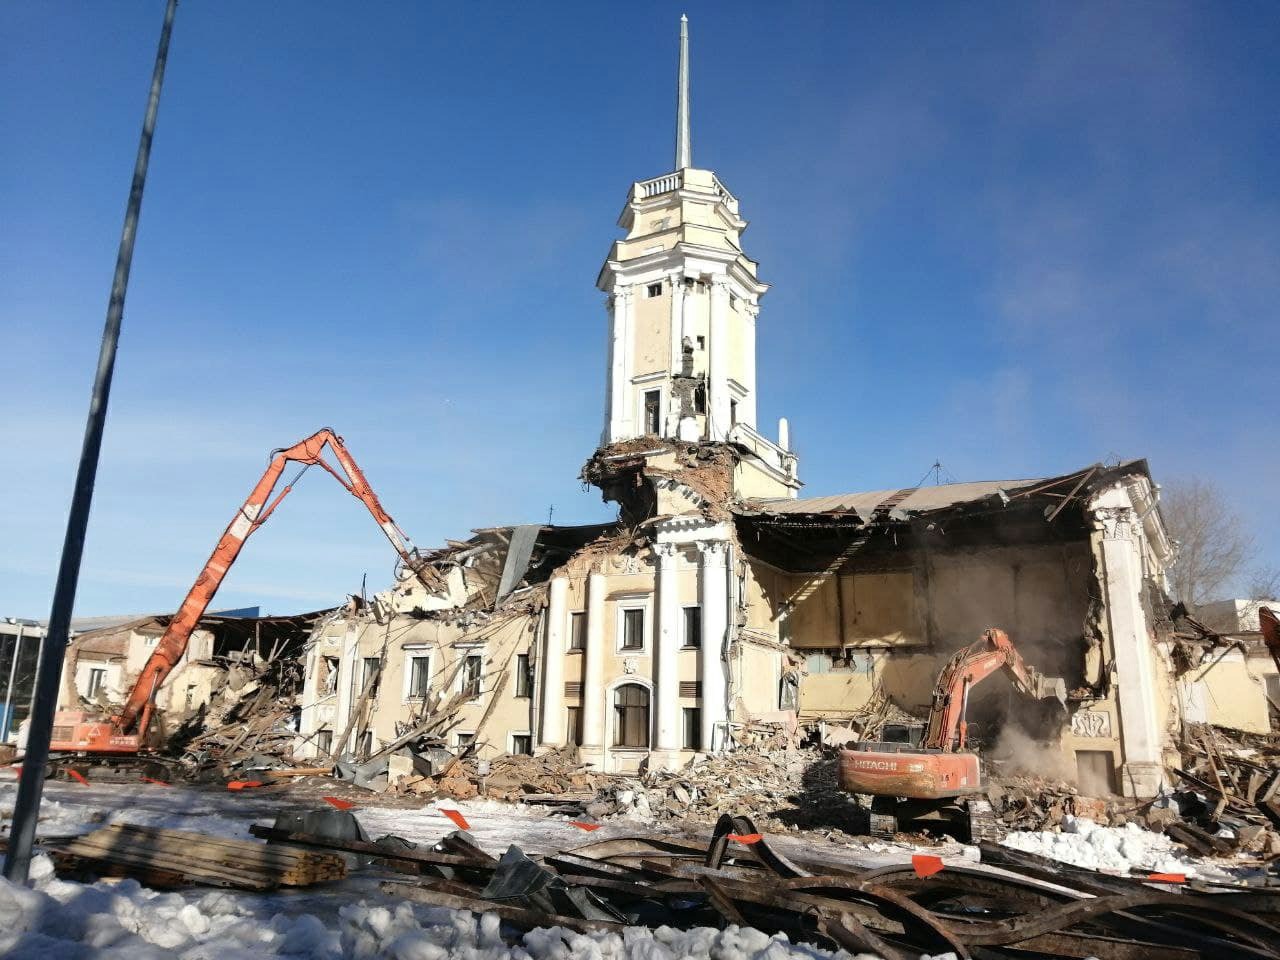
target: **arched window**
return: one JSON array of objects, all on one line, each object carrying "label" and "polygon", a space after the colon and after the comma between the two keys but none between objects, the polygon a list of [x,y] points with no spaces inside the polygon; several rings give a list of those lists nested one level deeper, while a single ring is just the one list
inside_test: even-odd
[{"label": "arched window", "polygon": [[614,746],[647,748],[649,744],[650,728],[650,695],[646,688],[638,684],[625,684],[615,689],[614,700],[615,721],[614,726]]}]

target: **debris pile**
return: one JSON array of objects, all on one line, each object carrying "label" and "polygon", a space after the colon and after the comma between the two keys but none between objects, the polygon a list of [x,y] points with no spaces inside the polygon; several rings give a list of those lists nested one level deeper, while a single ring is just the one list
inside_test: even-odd
[{"label": "debris pile", "polygon": [[566,747],[533,756],[505,754],[490,761],[461,758],[445,765],[438,775],[403,779],[396,784],[396,792],[430,796],[445,796],[461,800],[482,796],[504,801],[521,802],[560,808],[568,812],[580,812],[594,797],[601,784],[610,778],[606,775],[591,772],[582,764],[575,747]]}]

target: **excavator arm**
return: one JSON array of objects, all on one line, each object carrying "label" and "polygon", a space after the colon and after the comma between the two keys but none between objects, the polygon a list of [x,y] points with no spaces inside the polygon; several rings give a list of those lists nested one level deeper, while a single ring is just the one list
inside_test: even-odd
[{"label": "excavator arm", "polygon": [[[209,558],[135,682],[119,714],[111,722],[116,734],[129,734],[136,728],[144,735],[149,724],[155,694],[186,651],[191,636],[250,534],[262,526],[293,487],[297,476],[272,497],[287,464],[320,465],[351,493],[362,501],[398,553],[402,561],[430,591],[440,586],[433,570],[423,563],[415,546],[388,515],[339,436],[327,427],[289,448],[274,451],[269,466],[222,535]],[[332,450],[342,474],[322,457],[326,447]]]},{"label": "excavator arm", "polygon": [[967,723],[965,719],[970,689],[1002,668],[1020,693],[1038,699],[1055,697],[1065,705],[1065,682],[1059,678],[1047,678],[1025,663],[1004,631],[993,628],[987,630],[979,640],[955,654],[940,675],[934,691],[927,732],[922,747],[947,751],[964,748],[967,740]]}]

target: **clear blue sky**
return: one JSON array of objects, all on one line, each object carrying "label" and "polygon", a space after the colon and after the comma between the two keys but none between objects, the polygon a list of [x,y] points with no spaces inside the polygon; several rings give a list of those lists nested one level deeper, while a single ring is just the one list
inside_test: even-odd
[{"label": "clear blue sky", "polygon": [[[246,2],[184,1],[178,13],[134,267],[77,612],[84,615],[173,609],[273,449],[330,424],[343,433],[391,512],[423,546],[503,522],[602,520],[609,512],[575,477],[600,436],[605,357],[603,297],[592,286],[630,182],[670,168],[677,24],[682,8],[691,16],[694,164],[716,170],[742,200],[748,249],[771,284],[759,325],[761,425],[790,416],[808,494],[914,485],[937,458],[957,480],[1047,475],[1116,457],[1148,456],[1159,481],[1196,474],[1220,483],[1280,564],[1280,464],[1275,376],[1280,270],[1280,6],[1270,2],[1218,4],[529,4]],[[0,7],[0,450],[0,615],[46,616],[163,2],[103,1]],[[286,612],[339,602],[368,573],[371,589],[385,587],[394,556],[358,504],[314,470],[245,551],[216,604]]]}]

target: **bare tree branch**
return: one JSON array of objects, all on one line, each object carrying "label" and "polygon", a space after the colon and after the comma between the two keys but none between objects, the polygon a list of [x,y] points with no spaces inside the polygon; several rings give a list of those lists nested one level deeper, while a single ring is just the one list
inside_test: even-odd
[{"label": "bare tree branch", "polygon": [[1171,586],[1177,599],[1196,605],[1220,598],[1221,592],[1240,576],[1255,551],[1254,541],[1240,517],[1230,507],[1226,496],[1212,482],[1197,478],[1166,484],[1161,500],[1161,513],[1172,537],[1179,543],[1177,558],[1170,571]]}]

